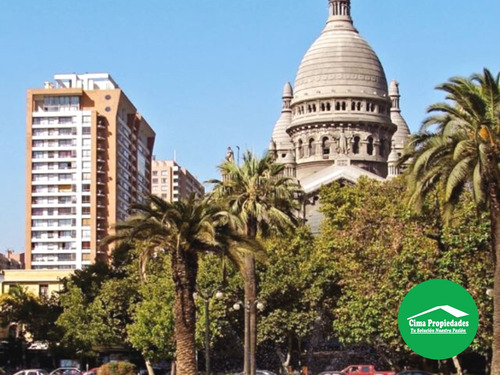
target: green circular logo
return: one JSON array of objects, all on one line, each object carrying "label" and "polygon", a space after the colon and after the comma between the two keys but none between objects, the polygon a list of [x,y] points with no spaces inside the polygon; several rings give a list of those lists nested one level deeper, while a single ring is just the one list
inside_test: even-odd
[{"label": "green circular logo", "polygon": [[424,282],[411,289],[402,301],[399,311],[398,318],[399,328],[402,336],[407,345],[415,352],[423,357],[436,360],[447,359],[457,355],[464,351],[474,339],[478,328],[478,309],[472,297],[462,286],[448,280],[437,279]]}]

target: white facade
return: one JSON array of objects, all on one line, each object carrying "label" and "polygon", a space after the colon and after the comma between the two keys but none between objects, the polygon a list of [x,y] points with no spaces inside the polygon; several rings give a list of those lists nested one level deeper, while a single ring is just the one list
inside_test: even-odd
[{"label": "white facade", "polygon": [[[79,96],[61,96],[53,97],[45,103],[43,108],[39,107],[34,108],[32,126],[32,244],[32,269],[38,269],[53,265],[60,269],[80,268],[90,264],[90,239],[91,235],[90,216],[91,152],[91,141],[90,132],[91,112],[80,110]],[[88,249],[85,245],[88,241]]]}]

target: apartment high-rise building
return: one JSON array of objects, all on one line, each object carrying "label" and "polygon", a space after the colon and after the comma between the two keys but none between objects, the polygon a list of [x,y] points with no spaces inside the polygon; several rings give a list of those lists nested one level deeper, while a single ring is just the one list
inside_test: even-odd
[{"label": "apartment high-rise building", "polygon": [[109,250],[100,246],[100,241],[107,235],[110,225],[127,218],[129,205],[142,200],[151,190],[151,158],[156,134],[108,73],[93,74],[59,74],[54,76],[54,83],[46,82],[44,88],[27,90],[27,177],[26,208],[26,269],[80,269],[91,264],[98,258],[106,259]]},{"label": "apartment high-rise building", "polygon": [[167,201],[172,202],[178,201],[180,199],[187,198],[193,193],[203,197],[204,193],[204,187],[188,170],[182,167],[173,160],[152,160],[152,193]]}]

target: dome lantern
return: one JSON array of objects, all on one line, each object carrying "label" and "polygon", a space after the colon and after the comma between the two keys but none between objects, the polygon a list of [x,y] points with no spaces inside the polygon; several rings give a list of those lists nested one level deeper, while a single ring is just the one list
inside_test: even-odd
[{"label": "dome lantern", "polygon": [[353,25],[353,21],[351,17],[351,7],[350,0],[329,0],[329,14],[328,23],[333,25],[336,28],[342,28],[351,30],[355,31]]}]

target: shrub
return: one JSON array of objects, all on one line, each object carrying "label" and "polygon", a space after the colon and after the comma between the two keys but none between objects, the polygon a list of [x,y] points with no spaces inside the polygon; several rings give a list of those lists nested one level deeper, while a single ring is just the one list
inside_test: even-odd
[{"label": "shrub", "polygon": [[127,361],[119,361],[115,362],[110,362],[101,366],[96,374],[100,375],[136,375],[136,371],[135,366],[131,363]]}]

